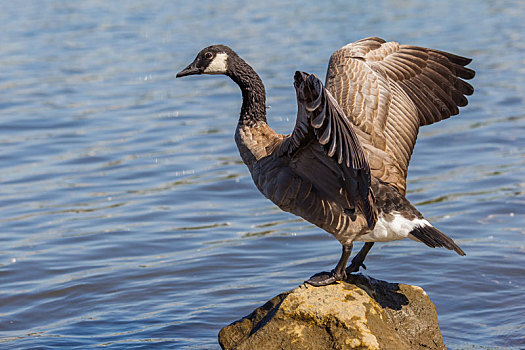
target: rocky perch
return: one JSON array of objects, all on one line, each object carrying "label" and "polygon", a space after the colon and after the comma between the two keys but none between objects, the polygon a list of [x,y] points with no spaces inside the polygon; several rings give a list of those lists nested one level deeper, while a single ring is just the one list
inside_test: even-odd
[{"label": "rocky perch", "polygon": [[445,349],[438,323],[435,307],[423,289],[415,286],[385,282],[361,275],[351,275],[347,281],[322,287],[314,287],[304,283],[293,290],[276,296],[247,316],[222,329],[219,333],[219,343],[223,349],[345,349]]}]

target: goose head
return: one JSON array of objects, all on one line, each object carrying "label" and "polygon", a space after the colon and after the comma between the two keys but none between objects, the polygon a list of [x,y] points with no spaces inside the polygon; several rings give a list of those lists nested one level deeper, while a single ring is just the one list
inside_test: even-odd
[{"label": "goose head", "polygon": [[193,62],[175,76],[178,78],[191,75],[204,74],[228,74],[228,61],[236,56],[235,52],[228,47],[223,45],[212,45],[201,50]]}]

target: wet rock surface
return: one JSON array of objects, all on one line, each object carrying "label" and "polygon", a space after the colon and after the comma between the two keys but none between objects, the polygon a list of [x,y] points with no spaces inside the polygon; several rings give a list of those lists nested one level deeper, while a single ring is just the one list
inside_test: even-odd
[{"label": "wet rock surface", "polygon": [[222,329],[219,334],[219,343],[223,349],[406,349],[446,349],[443,342],[434,305],[421,287],[385,282],[361,275],[352,275],[344,282],[322,287],[314,287],[304,283],[291,291],[276,296],[247,316]]}]

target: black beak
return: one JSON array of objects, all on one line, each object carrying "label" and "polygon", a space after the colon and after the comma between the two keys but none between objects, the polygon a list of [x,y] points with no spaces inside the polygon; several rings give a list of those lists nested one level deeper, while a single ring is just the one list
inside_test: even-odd
[{"label": "black beak", "polygon": [[192,75],[200,74],[202,73],[200,69],[196,67],[196,62],[194,61],[184,69],[178,73],[177,72],[176,78]]}]

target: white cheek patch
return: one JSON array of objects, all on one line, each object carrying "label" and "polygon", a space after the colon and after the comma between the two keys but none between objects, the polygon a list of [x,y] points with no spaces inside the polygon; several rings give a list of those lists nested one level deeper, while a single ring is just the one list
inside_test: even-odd
[{"label": "white cheek patch", "polygon": [[209,74],[225,74],[227,71],[227,61],[228,55],[225,53],[220,53],[216,55],[216,56],[204,71],[204,73]]}]

